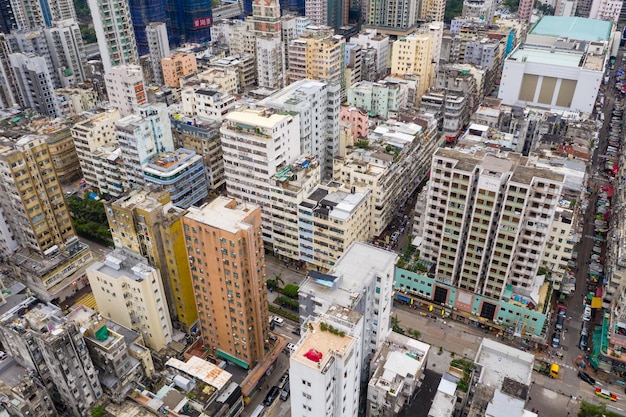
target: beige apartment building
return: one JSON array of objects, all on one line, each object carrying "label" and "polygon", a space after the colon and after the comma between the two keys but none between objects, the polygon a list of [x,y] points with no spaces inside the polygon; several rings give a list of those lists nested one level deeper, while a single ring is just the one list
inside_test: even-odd
[{"label": "beige apartment building", "polygon": [[529,160],[520,154],[509,152],[496,153],[480,149],[468,154],[457,150],[440,148],[434,153],[423,218],[423,240],[421,252],[422,258],[434,263],[437,280],[458,287],[460,291],[479,294],[500,300],[506,290],[522,297],[528,297],[544,283],[537,273],[543,252],[546,246],[565,176],[546,169],[535,168]]},{"label": "beige apartment building", "polygon": [[208,352],[215,357],[230,361],[246,369],[252,368],[263,360],[268,336],[268,308],[263,241],[261,229],[261,208],[250,203],[239,205],[233,198],[219,197],[213,201],[199,208],[191,207],[183,219],[185,241],[195,294],[203,343]]},{"label": "beige apartment building", "polygon": [[197,313],[191,279],[191,274],[184,245],[184,239],[182,227],[182,218],[186,211],[173,206],[168,191],[150,191],[143,189],[130,191],[117,200],[105,203],[107,217],[115,246],[135,252],[145,257],[149,264],[160,271],[171,317],[184,331],[188,331],[197,323]]},{"label": "beige apartment building", "polygon": [[298,248],[300,260],[306,262],[307,269],[314,269],[326,271],[332,268],[344,252],[354,242],[365,242],[372,238],[369,226],[370,218],[371,192],[367,190],[360,192],[345,189],[331,183],[327,186],[318,186],[298,207],[299,244]]},{"label": "beige apartment building", "polygon": [[172,340],[172,326],[168,309],[166,297],[159,270],[147,265],[144,258],[137,254],[121,249],[116,249],[111,253],[107,254],[103,262],[95,262],[88,267],[86,271],[90,285],[101,315],[123,326],[139,332],[142,336],[146,345],[155,351],[159,351],[167,346]]},{"label": "beige apartment building", "polygon": [[432,59],[434,44],[434,35],[429,32],[417,32],[408,36],[400,38],[394,42],[392,47],[391,70],[391,75],[407,76],[414,77],[418,82],[416,94],[416,101],[425,93],[432,83],[434,75],[435,65]]},{"label": "beige apartment building", "polygon": [[0,185],[4,198],[0,199],[0,205],[13,236],[19,244],[41,254],[45,254],[59,249],[64,250],[70,241],[76,240],[75,234],[59,180],[56,174],[54,163],[45,136],[26,135],[13,144],[8,143],[0,145]]},{"label": "beige apartment building", "polygon": [[289,83],[307,78],[332,83],[337,83],[341,84],[342,97],[345,97],[345,37],[332,34],[334,29],[324,26],[309,26],[301,35],[299,39],[293,40],[288,46],[288,68],[287,75]]}]

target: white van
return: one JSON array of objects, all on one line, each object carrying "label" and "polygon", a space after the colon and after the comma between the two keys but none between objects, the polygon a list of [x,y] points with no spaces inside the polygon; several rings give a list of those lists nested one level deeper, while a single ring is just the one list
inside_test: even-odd
[{"label": "white van", "polygon": [[265,407],[262,405],[258,405],[254,410],[252,414],[251,413],[251,417],[261,417],[265,415]]}]

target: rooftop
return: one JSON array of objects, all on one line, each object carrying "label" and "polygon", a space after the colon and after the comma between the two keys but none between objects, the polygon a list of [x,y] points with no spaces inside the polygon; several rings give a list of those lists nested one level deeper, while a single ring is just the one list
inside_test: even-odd
[{"label": "rooftop", "polygon": [[128,251],[117,249],[112,252],[107,254],[103,263],[96,261],[86,269],[98,271],[110,278],[119,279],[124,278],[140,282],[147,276],[155,273],[156,271],[153,267],[149,266],[143,258]]},{"label": "rooftop", "polygon": [[369,280],[375,279],[376,275],[385,271],[392,271],[397,259],[397,254],[365,243],[355,242],[341,256],[332,270],[327,274],[322,274],[316,271],[310,271],[305,280],[300,287],[300,292],[311,294],[327,299],[332,299],[334,303],[350,307],[354,301],[359,298]]},{"label": "rooftop", "polygon": [[202,157],[193,151],[181,148],[174,151],[163,153],[150,160],[143,168],[145,173],[157,176],[164,175],[174,175],[187,168],[191,165],[197,163],[201,163]]},{"label": "rooftop", "polygon": [[[347,335],[342,336],[328,331],[322,331],[320,328],[321,319],[314,322],[309,322],[312,330],[307,331],[291,357],[291,359],[314,369],[324,370],[329,363],[330,358],[335,355],[342,357],[348,350],[355,340],[352,337]],[[304,355],[311,351],[315,351],[321,354],[321,359],[317,362]]]},{"label": "rooftop", "polygon": [[170,358],[167,362],[165,366],[174,368],[188,375],[200,380],[209,385],[215,388],[219,391],[230,382],[232,374],[220,368],[216,365],[212,363],[192,355],[186,363],[175,358]]},{"label": "rooftop", "polygon": [[190,207],[185,217],[203,224],[235,234],[239,231],[248,229],[252,227],[246,220],[258,206],[248,203],[242,205],[236,204],[235,200],[231,198],[221,196],[199,208],[195,207]]},{"label": "rooftop", "polygon": [[612,23],[607,21],[578,17],[554,16],[545,16],[539,20],[531,30],[529,34],[536,35],[551,36],[561,38],[565,37],[583,41],[604,41],[610,38],[612,27]]},{"label": "rooftop", "polygon": [[484,338],[475,359],[476,363],[482,365],[482,372],[480,376],[480,383],[492,386],[499,388],[503,386],[505,378],[522,383],[529,386],[531,382],[533,364],[535,359],[533,354],[525,352],[519,349]]},{"label": "rooftop", "polygon": [[574,51],[552,50],[544,48],[536,48],[529,45],[523,45],[518,48],[509,56],[508,60],[535,63],[541,63],[559,66],[576,68],[582,66],[582,59],[585,54],[581,51]]},{"label": "rooftop", "polygon": [[266,109],[241,109],[227,113],[226,120],[230,122],[239,123],[245,126],[248,126],[272,129],[277,125],[287,120],[292,118],[292,116],[287,114],[282,114],[265,110]]}]

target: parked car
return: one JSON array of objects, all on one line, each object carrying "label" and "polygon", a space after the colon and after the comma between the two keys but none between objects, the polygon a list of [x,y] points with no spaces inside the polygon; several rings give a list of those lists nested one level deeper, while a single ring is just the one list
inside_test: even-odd
[{"label": "parked car", "polygon": [[614,402],[618,399],[616,395],[607,390],[599,388],[596,388],[595,393],[598,396],[602,398],[607,399]]},{"label": "parked car", "polygon": [[590,306],[588,305],[586,306],[582,317],[583,321],[590,321],[592,311]]},{"label": "parked car", "polygon": [[289,379],[289,373],[287,372],[285,372],[281,377],[279,381],[277,387],[278,385],[279,389],[283,389],[286,384],[288,383]]},{"label": "parked car", "polygon": [[557,318],[555,326],[556,331],[557,330],[561,330],[563,329],[563,325],[565,321],[565,316],[558,315]]},{"label": "parked car", "polygon": [[286,385],[283,388],[281,392],[280,397],[281,401],[287,401],[290,395],[290,387],[289,380]]},{"label": "parked car", "polygon": [[580,340],[578,345],[579,349],[583,350],[584,351],[587,349],[588,345],[588,335],[581,335]]},{"label": "parked car", "polygon": [[294,353],[295,349],[295,345],[292,343],[288,343],[286,347],[284,348],[283,352],[289,356],[290,356]]},{"label": "parked car", "polygon": [[273,386],[268,393],[265,398],[263,402],[264,406],[270,406],[280,394],[280,390],[277,386]]},{"label": "parked car", "polygon": [[284,324],[284,319],[282,317],[274,316],[272,318],[274,323],[279,326],[283,326]]},{"label": "parked car", "polygon": [[301,330],[299,326],[297,327],[295,327],[292,331],[293,334],[300,336],[301,334]]},{"label": "parked car", "polygon": [[593,378],[585,372],[583,371],[579,371],[578,373],[578,377],[585,382],[586,382],[591,385],[595,385],[596,383],[595,379]]},{"label": "parked car", "polygon": [[551,341],[551,346],[555,348],[558,348],[560,345],[560,333],[556,332],[558,333],[553,333]]}]

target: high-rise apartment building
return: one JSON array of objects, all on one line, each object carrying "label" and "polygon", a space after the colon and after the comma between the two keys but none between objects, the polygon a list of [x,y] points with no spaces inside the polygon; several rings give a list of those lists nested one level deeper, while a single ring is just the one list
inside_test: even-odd
[{"label": "high-rise apartment building", "polygon": [[290,358],[290,403],[293,417],[318,416],[330,417],[335,416],[354,417],[358,416],[362,357],[360,331],[363,319],[360,314],[350,309],[339,306],[334,307],[326,316],[316,318],[312,317],[304,323],[302,336]]},{"label": "high-rise apartment building", "polygon": [[42,254],[53,252],[55,248],[64,249],[68,243],[76,238],[69,214],[45,137],[28,135],[21,138],[12,146],[0,146],[0,184],[4,195],[10,198],[0,199],[0,203],[6,216],[13,234],[20,245]]},{"label": "high-rise apartment building", "polygon": [[180,208],[185,209],[193,205],[201,204],[207,196],[208,190],[202,156],[197,154],[193,151],[181,148],[171,152],[161,153],[144,165],[143,169],[146,182],[148,185],[152,184],[169,191],[173,205]]},{"label": "high-rise apartment building", "polygon": [[591,7],[589,13],[589,18],[593,19],[609,21],[616,23],[619,19],[622,8],[623,1],[611,0],[592,0]]},{"label": "high-rise apartment building", "polygon": [[184,43],[203,43],[211,39],[210,28],[212,24],[212,2],[203,0],[166,0],[165,5],[168,15],[168,34],[171,44],[175,46],[179,46]]},{"label": "high-rise apartment building", "polygon": [[[300,115],[266,109],[243,109],[233,111],[228,114],[220,129],[225,171],[226,187],[229,195],[242,202],[250,202],[265,208],[272,207],[269,192],[270,177],[300,156]],[[272,238],[272,231],[266,228],[272,224],[270,213],[265,210],[262,214],[264,230],[263,239],[269,243]]]},{"label": "high-rise apartment building", "polygon": [[145,259],[139,255],[122,249],[117,249],[105,256],[105,260],[92,263],[86,270],[90,285],[101,315],[117,323],[141,333],[146,345],[155,351],[159,351],[167,346],[172,340],[172,325],[160,271],[146,264]]},{"label": "high-rise apartment building", "polygon": [[124,117],[116,122],[117,139],[121,149],[129,189],[147,185],[142,168],[152,158],[161,153],[174,151],[170,120],[167,109],[167,105],[163,103],[143,104],[136,108],[137,113]]},{"label": "high-rise apartment building", "polygon": [[283,87],[285,83],[285,73],[284,44],[280,37],[275,35],[258,35],[256,39],[256,54],[258,82],[259,87],[264,87],[273,90],[277,90]]},{"label": "high-rise apartment building", "polygon": [[257,206],[246,203],[238,205],[234,199],[220,197],[200,208],[191,207],[183,219],[185,240],[195,293],[203,344],[208,351],[215,356],[235,363],[244,368],[252,368],[263,360],[268,336],[268,307],[266,286],[264,252],[261,228],[261,209]]},{"label": "high-rise apartment building", "polygon": [[18,88],[20,100],[20,104],[24,107],[34,109],[42,114],[53,118],[62,116],[54,91],[55,86],[51,72],[45,58],[29,53],[25,54],[19,53],[9,54],[9,59]]},{"label": "high-rise apartment building", "polygon": [[399,29],[403,30],[411,28],[415,26],[417,21],[419,3],[414,1],[406,0],[397,0],[385,1],[375,0],[370,3],[370,11],[367,23],[368,25],[383,29]]},{"label": "high-rise apartment building", "polygon": [[57,417],[58,414],[51,399],[50,393],[38,376],[28,369],[9,357],[3,360],[3,365],[0,369],[0,395],[2,395],[4,403],[3,407],[7,416],[32,415],[42,417]]},{"label": "high-rise apartment building", "polygon": [[426,208],[422,216],[423,232],[422,258],[434,263],[436,279],[465,291],[500,299],[508,287],[518,294],[528,296],[537,283],[537,272],[555,214],[564,179],[563,175],[548,170],[533,167],[527,158],[515,153],[497,153],[480,150],[470,153],[440,148],[433,156]]},{"label": "high-rise apartment building", "polygon": [[182,220],[185,211],[172,206],[168,191],[133,190],[114,201],[106,203],[106,212],[114,243],[116,247],[129,250],[144,256],[148,263],[160,271],[171,319],[185,331],[189,331],[197,322],[197,313],[189,266],[184,241]]},{"label": "high-rise apartment building", "polygon": [[86,415],[103,393],[97,373],[94,367],[84,340],[80,327],[64,318],[60,308],[51,304],[46,304],[37,298],[29,297],[5,313],[0,318],[0,340],[4,349],[20,363],[35,371],[51,393],[51,400],[55,401],[59,407],[64,407],[66,416],[81,417]]},{"label": "high-rise apartment building", "polygon": [[418,82],[418,87],[416,93],[416,98],[420,98],[430,86],[434,75],[435,65],[433,62],[433,49],[435,45],[435,40],[433,35],[428,32],[417,32],[399,39],[393,43],[391,65],[391,75],[406,75],[414,76]]},{"label": "high-rise apartment building", "polygon": [[248,19],[254,24],[253,29],[256,35],[273,35],[280,38],[281,32],[281,10],[278,0],[254,0],[253,3],[252,17]]},{"label": "high-rise apartment building", "polygon": [[332,29],[328,27],[310,27],[302,33],[300,38],[293,41],[289,44],[288,57],[288,78],[290,83],[307,78],[332,83],[339,83],[341,87],[342,97],[345,97],[345,37],[334,35]]},{"label": "high-rise apartment building", "polygon": [[[117,108],[97,113],[91,113],[81,116],[81,120],[76,123],[71,129],[71,132],[79,162],[85,182],[91,187],[99,188],[102,193],[106,188],[104,178],[101,177],[102,172],[96,169],[96,161],[100,153],[107,150],[110,152],[118,148],[115,126],[116,122],[121,118],[120,113]],[[120,191],[122,191],[122,185],[120,180]],[[99,149],[103,151],[98,152]]]},{"label": "high-rise apartment building", "polygon": [[139,65],[119,65],[110,69],[105,75],[105,82],[110,105],[118,109],[123,117],[133,114],[138,106],[147,102],[147,96],[142,69]]},{"label": "high-rise apartment building", "polygon": [[168,37],[166,24],[161,22],[150,22],[145,28],[149,56],[152,73],[153,82],[157,85],[163,85],[163,72],[161,62],[162,59],[170,56],[169,40]]},{"label": "high-rise apartment building", "polygon": [[[74,4],[72,0],[44,0],[40,1],[34,0],[9,0],[2,3],[0,15],[4,17],[6,29],[3,33],[10,33],[12,29],[26,30],[52,26],[54,21],[69,19],[77,20]],[[4,26],[0,23],[0,29]]]},{"label": "high-rise apartment building", "polygon": [[534,0],[520,0],[519,6],[517,14],[518,18],[526,22],[530,22],[530,18],[532,15],[533,8],[534,4]]},{"label": "high-rise apartment building", "polygon": [[339,83],[329,83],[304,79],[295,82],[263,100],[259,104],[279,111],[290,112],[295,112],[299,113],[300,142],[299,155],[312,154],[322,166],[322,176],[329,177],[333,158],[339,154],[339,119],[341,99]]},{"label": "high-rise apartment building", "polygon": [[197,70],[196,58],[194,54],[188,53],[178,53],[171,56],[163,58],[161,61],[164,84],[169,87],[180,88],[180,78],[186,76],[186,75],[195,73]]},{"label": "high-rise apartment building", "polygon": [[350,38],[350,42],[361,46],[362,50],[363,61],[367,50],[375,50],[375,79],[371,79],[372,77],[365,78],[365,71],[363,71],[363,79],[374,82],[383,78],[387,75],[388,71],[387,67],[390,50],[390,45],[389,36],[378,34],[376,30],[371,30],[371,29]]},{"label": "high-rise apartment building", "polygon": [[332,310],[333,305],[352,310],[363,315],[363,322],[358,336],[360,345],[359,352],[362,370],[368,361],[368,357],[383,343],[391,328],[391,312],[395,265],[398,258],[398,254],[360,242],[355,242],[345,252],[330,271],[323,273],[311,270],[300,287],[299,296],[301,322],[310,316],[320,317]]},{"label": "high-rise apartment building", "polygon": [[313,25],[326,25],[336,30],[348,24],[350,1],[346,0],[307,0],[305,3],[305,16],[310,19]]},{"label": "high-rise apartment building", "polygon": [[194,151],[198,154],[203,156],[204,164],[208,187],[212,190],[217,190],[225,184],[223,154],[220,139],[219,122],[197,120],[193,121],[181,120],[172,119],[172,131],[176,147],[180,147]]},{"label": "high-rise apartment building", "polygon": [[101,58],[105,74],[106,74],[114,67],[118,65],[131,64],[135,65],[139,64],[139,56],[134,33],[128,1],[122,0],[88,0],[89,7],[91,11],[92,19],[97,38]]},{"label": "high-rise apartment building", "polygon": [[446,0],[427,0],[421,3],[421,9],[419,12],[419,19],[434,22],[443,22],[444,20],[446,4]]},{"label": "high-rise apartment building", "polygon": [[311,20],[307,17],[303,16],[289,15],[283,15],[281,18],[281,26],[282,38],[284,43],[285,51],[289,50],[288,49],[289,43],[293,40],[298,39],[306,27],[310,26],[312,24]]},{"label": "high-rise apartment building", "polygon": [[56,70],[58,78],[62,87],[69,87],[85,81],[87,77],[86,69],[87,65],[83,42],[80,28],[76,20],[70,19],[55,21],[51,27],[44,29],[44,33],[52,55],[53,66]]},{"label": "high-rise apartment building", "polygon": [[136,41],[139,57],[149,53],[149,45],[147,33],[147,26],[153,22],[167,22],[167,11],[164,0],[134,0],[129,2],[129,9]]}]

